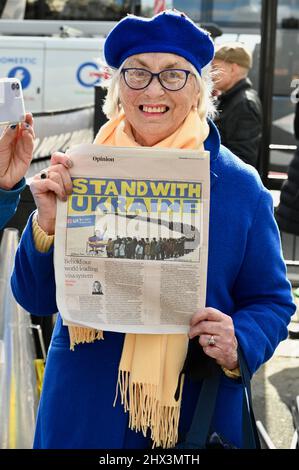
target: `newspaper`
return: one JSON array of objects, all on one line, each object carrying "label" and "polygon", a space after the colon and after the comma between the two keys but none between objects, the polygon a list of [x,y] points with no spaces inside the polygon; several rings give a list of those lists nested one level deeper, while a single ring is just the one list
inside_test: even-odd
[{"label": "newspaper", "polygon": [[127,148],[111,147],[88,144],[75,146],[67,152],[74,163],[71,173],[74,191],[66,203],[58,201],[56,224],[54,258],[57,293],[57,304],[65,325],[74,324],[104,330],[129,333],[187,333],[190,319],[197,310],[205,305],[208,245],[209,207],[209,153],[191,150],[159,149],[141,147]]}]

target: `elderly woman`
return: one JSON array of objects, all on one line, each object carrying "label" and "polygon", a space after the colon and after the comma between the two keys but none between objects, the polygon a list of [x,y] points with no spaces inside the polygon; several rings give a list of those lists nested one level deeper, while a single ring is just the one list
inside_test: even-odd
[{"label": "elderly woman", "polygon": [[[184,15],[177,12],[165,12],[150,19],[129,16],[120,21],[107,37],[105,45],[105,60],[115,71],[108,92],[105,111],[110,120],[100,130],[95,140],[97,144],[116,146],[143,146],[206,150],[210,152],[211,183],[209,251],[206,308],[191,314],[189,338],[185,335],[132,335],[91,330],[81,331],[63,326],[58,315],[48,356],[34,444],[36,448],[146,448],[152,445],[170,447],[183,438],[189,428],[208,360],[217,362],[223,370],[211,429],[236,446],[242,447],[242,388],[238,379],[237,344],[241,347],[252,375],[272,354],[279,342],[287,336],[287,325],[294,311],[289,284],[280,251],[279,235],[273,218],[271,195],[263,186],[257,173],[220,144],[218,132],[207,116],[210,109],[208,73],[202,69],[212,60],[214,48],[210,36]],[[47,178],[35,177],[31,187],[38,210],[29,221],[18,250],[12,281],[12,288],[17,301],[34,315],[50,315],[56,312],[53,243],[55,227],[56,197],[64,201],[73,189],[68,169],[71,163],[65,155],[55,154]],[[188,341],[199,349],[181,381],[180,373],[185,360]],[[114,397],[118,383],[123,401]]]}]

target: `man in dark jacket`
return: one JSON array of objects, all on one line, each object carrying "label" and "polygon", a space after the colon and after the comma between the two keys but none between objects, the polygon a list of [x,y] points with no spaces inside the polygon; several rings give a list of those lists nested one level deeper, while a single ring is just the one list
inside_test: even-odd
[{"label": "man in dark jacket", "polygon": [[256,167],[257,166],[262,127],[262,109],[260,100],[250,81],[247,76],[252,64],[252,55],[242,43],[235,42],[223,44],[217,47],[213,63],[213,67],[215,71],[215,91],[218,101],[218,109],[219,113],[215,120],[217,126],[221,136],[222,143],[245,162],[250,164]]}]

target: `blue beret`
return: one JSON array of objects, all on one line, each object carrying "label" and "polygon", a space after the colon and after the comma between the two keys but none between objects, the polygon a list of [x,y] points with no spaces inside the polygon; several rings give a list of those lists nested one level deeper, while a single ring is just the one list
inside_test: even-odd
[{"label": "blue beret", "polygon": [[214,45],[209,33],[199,27],[181,12],[167,10],[151,18],[146,18],[129,15],[121,20],[110,32],[106,39],[104,47],[104,53],[105,59],[108,65],[114,68],[119,68],[123,61],[129,57],[136,54],[157,52],[164,53],[172,53],[181,56],[194,65],[198,72],[213,59],[214,53]]}]

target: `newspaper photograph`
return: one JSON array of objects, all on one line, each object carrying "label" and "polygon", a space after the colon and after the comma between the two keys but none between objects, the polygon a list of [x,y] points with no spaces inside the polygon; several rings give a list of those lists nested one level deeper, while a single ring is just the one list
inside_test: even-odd
[{"label": "newspaper photograph", "polygon": [[128,333],[187,333],[190,319],[197,310],[205,306],[208,244],[210,178],[208,152],[185,150],[140,147],[124,148],[86,144],[73,147],[67,153],[74,163],[70,171],[74,190],[66,202],[57,201],[57,211],[55,235],[54,260],[57,294],[57,304],[65,325],[72,324],[104,330]]}]

